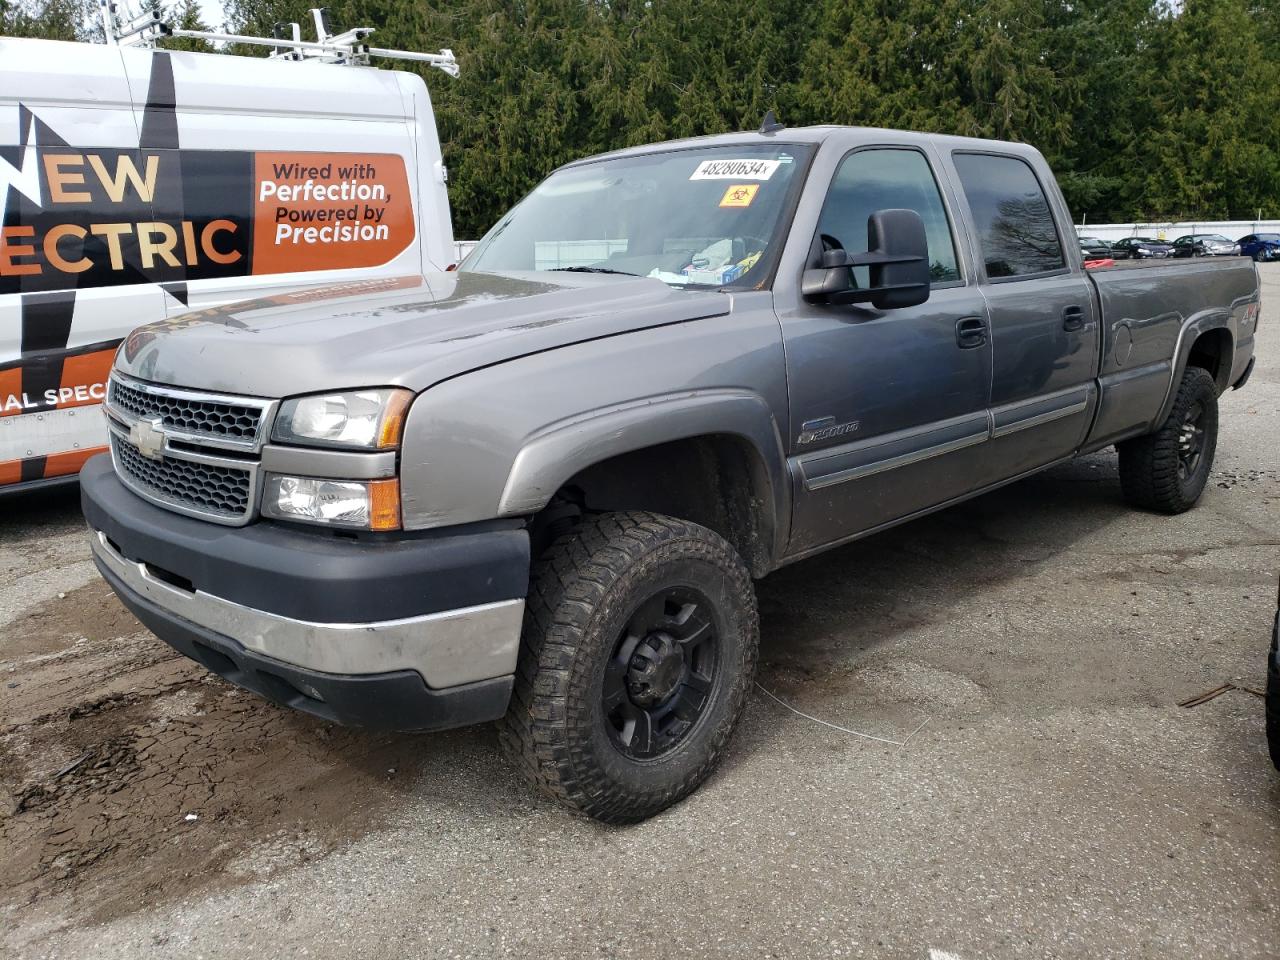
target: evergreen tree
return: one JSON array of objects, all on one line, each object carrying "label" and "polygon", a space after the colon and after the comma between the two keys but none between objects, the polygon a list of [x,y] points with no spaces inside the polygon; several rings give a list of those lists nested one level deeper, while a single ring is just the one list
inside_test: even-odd
[{"label": "evergreen tree", "polygon": [[96,23],[98,0],[0,0],[0,35],[31,37],[42,39],[71,41],[92,39],[96,33],[100,38],[101,32]]},{"label": "evergreen tree", "polygon": [[1280,88],[1270,77],[1275,65],[1266,59],[1263,23],[1246,0],[1186,0],[1177,16],[1166,17],[1152,33],[1145,94],[1152,106],[1149,126],[1126,152],[1133,162],[1140,187],[1133,202],[1146,208],[1133,211],[1185,219],[1252,219],[1258,207],[1275,208],[1280,200]]},{"label": "evergreen tree", "polygon": [[[169,22],[178,29],[208,32],[212,30],[211,26],[204,22],[200,5],[198,0],[178,0],[168,11]],[[161,45],[166,49],[210,53],[215,49],[211,43],[203,39],[172,37],[164,40]],[[160,0],[151,0],[158,3]]]}]

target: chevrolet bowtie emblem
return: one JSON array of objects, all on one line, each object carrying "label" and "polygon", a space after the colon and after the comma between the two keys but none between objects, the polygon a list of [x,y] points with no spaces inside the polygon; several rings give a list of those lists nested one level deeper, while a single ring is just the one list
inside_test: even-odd
[{"label": "chevrolet bowtie emblem", "polygon": [[136,420],[130,427],[129,436],[130,440],[143,456],[153,460],[162,460],[165,438],[163,427],[163,422],[159,417],[148,420]]}]

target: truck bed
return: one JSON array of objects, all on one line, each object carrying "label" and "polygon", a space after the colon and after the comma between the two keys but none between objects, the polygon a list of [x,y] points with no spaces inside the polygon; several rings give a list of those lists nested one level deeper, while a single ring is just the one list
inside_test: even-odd
[{"label": "truck bed", "polygon": [[1086,271],[1096,292],[1101,337],[1098,374],[1103,393],[1102,408],[1090,440],[1090,448],[1104,445],[1124,435],[1145,431],[1161,420],[1176,376],[1185,360],[1200,324],[1225,317],[1232,342],[1224,348],[1222,369],[1215,372],[1222,390],[1237,382],[1252,351],[1238,349],[1252,340],[1253,328],[1243,329],[1247,309],[1258,299],[1258,279],[1254,262],[1244,256],[1150,261],[1128,261]]}]

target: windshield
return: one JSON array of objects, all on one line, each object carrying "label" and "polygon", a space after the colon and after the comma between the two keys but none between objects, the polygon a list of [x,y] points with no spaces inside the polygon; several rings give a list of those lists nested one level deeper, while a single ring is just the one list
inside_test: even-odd
[{"label": "windshield", "polygon": [[576,271],[620,273],[657,278],[673,286],[757,286],[767,279],[782,239],[782,232],[811,148],[805,145],[773,144],[768,145],[711,147],[631,156],[585,164],[555,172],[499,221],[460,268],[467,271]]}]

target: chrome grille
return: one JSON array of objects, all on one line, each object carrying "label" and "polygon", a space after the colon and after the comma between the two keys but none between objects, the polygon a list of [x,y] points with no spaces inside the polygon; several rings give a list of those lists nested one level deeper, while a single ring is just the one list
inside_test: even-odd
[{"label": "chrome grille", "polygon": [[113,371],[105,406],[116,472],[124,484],[139,495],[173,511],[236,527],[251,522],[256,515],[262,473],[258,456],[268,436],[278,401],[207,393],[134,380]]},{"label": "chrome grille", "polygon": [[134,485],[161,502],[184,506],[194,510],[232,520],[240,520],[248,516],[253,496],[253,478],[250,470],[223,467],[169,458],[157,461],[144,457],[132,443],[115,435],[112,440],[117,470]]},{"label": "chrome grille", "polygon": [[135,382],[124,382],[118,375],[111,378],[108,394],[108,404],[135,418],[147,420],[159,419],[168,431],[183,434],[198,442],[203,439],[238,446],[257,446],[263,431],[265,404],[248,401],[240,401],[236,398],[186,392]]}]

